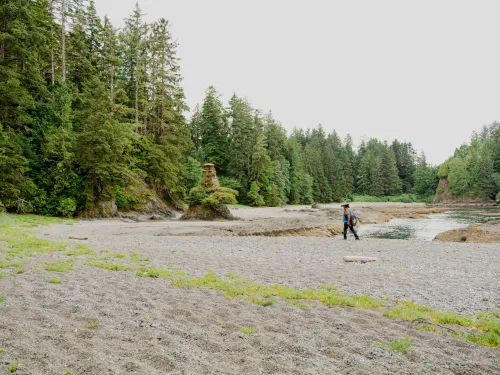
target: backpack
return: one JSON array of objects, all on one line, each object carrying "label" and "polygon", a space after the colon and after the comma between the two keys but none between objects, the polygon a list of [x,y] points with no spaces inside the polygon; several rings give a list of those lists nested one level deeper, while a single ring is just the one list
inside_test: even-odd
[{"label": "backpack", "polygon": [[354,227],[357,225],[358,221],[357,217],[356,217],[352,211],[351,209],[350,221],[350,225]]}]

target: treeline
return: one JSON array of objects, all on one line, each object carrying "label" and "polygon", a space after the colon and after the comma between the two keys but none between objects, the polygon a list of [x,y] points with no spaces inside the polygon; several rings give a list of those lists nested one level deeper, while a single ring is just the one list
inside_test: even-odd
[{"label": "treeline", "polygon": [[271,112],[263,116],[261,111],[254,109],[247,100],[234,95],[226,106],[222,103],[215,88],[210,87],[202,104],[196,107],[190,124],[195,153],[191,161],[192,170],[197,171],[202,161],[216,163],[222,185],[239,191],[239,200],[243,203],[258,206],[274,206],[288,204],[338,201],[352,198],[353,194],[380,196],[395,196],[415,193],[422,197],[433,196],[437,185],[437,170],[428,165],[424,155],[418,158],[411,144],[395,140],[391,145],[374,139],[362,143],[356,151],[350,136],[342,140],[335,131],[327,135],[321,126],[311,130],[295,129],[289,137],[284,128],[273,117]]},{"label": "treeline", "polygon": [[289,135],[274,117],[253,108],[248,101],[234,95],[228,103],[222,103],[215,89],[209,88],[203,103],[195,109],[190,122],[185,119],[186,107],[175,43],[165,19],[146,24],[138,5],[126,20],[123,29],[117,30],[108,19],[98,17],[94,2],[82,0],[8,0],[0,4],[0,209],[16,210],[20,205],[38,214],[70,216],[81,213],[93,213],[105,202],[115,202],[120,210],[135,210],[153,202],[179,206],[190,200],[189,191],[199,183],[201,163],[211,162],[216,165],[222,185],[238,190],[240,202],[257,206],[337,201],[351,199],[353,195],[392,196],[416,194],[422,197],[434,195],[437,184],[437,170],[427,164],[424,156],[418,157],[410,143],[395,141],[391,144],[372,139],[355,148],[350,137],[342,139],[334,132],[327,135],[321,126],[310,130],[296,129]]},{"label": "treeline", "polygon": [[168,22],[163,19],[150,24],[145,23],[138,6],[125,21],[124,29],[117,31],[108,19],[99,19],[93,1],[73,0],[11,0],[0,3],[0,204],[12,210],[24,198],[27,208],[37,213],[70,216],[78,212],[96,209],[101,202],[116,201],[119,208],[132,209],[145,204],[153,196],[173,204],[180,204],[184,198],[186,179],[184,168],[186,157],[192,150],[188,125],[183,114],[187,109],[184,99],[175,42],[170,34]]},{"label": "treeline", "polygon": [[452,197],[461,197],[473,199],[482,198],[494,198],[500,191],[500,124],[496,122],[492,124],[484,127],[480,133],[473,133],[470,143],[463,145],[455,151],[454,156],[449,159],[439,167],[438,176],[447,182],[440,186],[437,192],[438,197],[444,194],[451,193]]}]

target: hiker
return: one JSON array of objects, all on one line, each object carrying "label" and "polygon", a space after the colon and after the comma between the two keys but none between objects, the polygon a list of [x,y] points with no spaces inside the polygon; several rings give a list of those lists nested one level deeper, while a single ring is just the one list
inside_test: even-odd
[{"label": "hiker", "polygon": [[344,240],[347,240],[347,233],[348,227],[354,235],[356,240],[359,240],[359,237],[356,232],[354,228],[353,222],[355,221],[355,218],[349,206],[349,203],[345,201],[341,206],[342,208],[343,206],[343,211],[344,233]]}]

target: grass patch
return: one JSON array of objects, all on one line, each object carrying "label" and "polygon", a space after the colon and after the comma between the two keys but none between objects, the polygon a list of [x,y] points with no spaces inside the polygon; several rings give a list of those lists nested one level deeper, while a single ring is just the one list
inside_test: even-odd
[{"label": "grass patch", "polygon": [[133,252],[130,256],[130,261],[134,263],[146,263],[150,261],[149,257],[140,254],[136,252]]},{"label": "grass patch", "polygon": [[375,346],[377,347],[381,347],[381,348],[393,351],[397,351],[403,353],[403,354],[407,354],[410,349],[412,345],[411,340],[408,338],[404,338],[400,339],[397,339],[393,341],[385,343],[376,343]]},{"label": "grass patch", "polygon": [[486,302],[487,301],[489,301],[489,297],[485,295],[483,297],[482,295],[482,300]]},{"label": "grass patch", "polygon": [[4,349],[0,349],[0,357],[2,357],[5,351]]},{"label": "grass patch", "polygon": [[255,328],[250,326],[245,326],[240,329],[240,330],[243,334],[250,335],[254,334],[255,332]]},{"label": "grass patch", "polygon": [[98,328],[99,324],[99,320],[94,320],[96,321],[88,322],[86,325],[87,328],[90,329],[94,329]]},{"label": "grass patch", "polygon": [[112,271],[130,271],[134,268],[130,266],[125,264],[119,263],[113,263],[107,262],[97,259],[87,259],[86,264],[86,265],[90,266],[104,269]]},{"label": "grass patch", "polygon": [[298,308],[305,309],[307,309],[309,307],[306,303],[297,301],[292,301],[288,302],[289,304],[294,306]]},{"label": "grass patch", "polygon": [[8,367],[7,372],[7,374],[14,373],[18,370],[19,362],[20,361],[16,360]]},{"label": "grass patch", "polygon": [[55,276],[51,276],[49,279],[49,283],[58,284],[59,284],[63,281]]},{"label": "grass patch", "polygon": [[500,346],[500,313],[493,312],[479,313],[474,317],[465,316],[450,312],[444,312],[425,306],[406,301],[401,301],[393,308],[385,312],[383,315],[391,319],[399,319],[409,321],[420,320],[424,323],[426,322],[463,327],[469,327],[475,329],[476,333],[459,333],[459,335],[472,342],[487,346],[496,347]]},{"label": "grass patch", "polygon": [[74,262],[72,259],[62,259],[57,261],[51,262],[46,262],[45,265],[45,270],[55,272],[67,272],[73,270]]},{"label": "grass patch", "polygon": [[158,278],[174,280],[184,278],[186,275],[184,271],[173,269],[146,268],[140,268],[136,273],[137,276],[145,278]]},{"label": "grass patch", "polygon": [[321,287],[321,289],[325,289],[323,290],[334,292],[332,291],[337,291],[339,288],[336,286],[328,284],[322,284]]},{"label": "grass patch", "polygon": [[37,226],[59,223],[68,223],[68,221],[56,218],[49,218],[32,215],[14,215],[2,214],[0,218],[0,268],[5,269],[13,269],[13,273],[22,273],[21,266],[27,262],[27,258],[38,256],[42,254],[56,252],[66,250],[69,244],[61,242],[52,241],[35,237],[30,229]]},{"label": "grass patch", "polygon": [[12,271],[13,274],[21,274],[27,271],[25,270],[27,269],[21,268],[14,268]]},{"label": "grass patch", "polygon": [[5,296],[0,296],[0,303],[4,301],[5,300]]},{"label": "grass patch", "polygon": [[66,255],[71,256],[93,255],[97,253],[96,252],[85,245],[76,245],[75,248],[70,250],[66,252]]},{"label": "grass patch", "polygon": [[263,299],[252,297],[254,298],[249,298],[244,300],[265,307],[273,305],[276,303],[276,300],[272,299]]},{"label": "grass patch", "polygon": [[9,274],[4,272],[0,272],[0,279],[2,278],[6,278],[10,275]]}]

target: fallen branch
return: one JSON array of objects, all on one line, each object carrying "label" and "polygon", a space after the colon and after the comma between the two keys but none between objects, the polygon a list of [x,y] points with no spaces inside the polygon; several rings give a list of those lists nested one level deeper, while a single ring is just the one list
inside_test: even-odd
[{"label": "fallen branch", "polygon": [[70,235],[69,239],[80,240],[88,240],[88,237],[84,237],[80,238],[81,237],[71,237]]},{"label": "fallen branch", "polygon": [[343,259],[346,262],[362,262],[360,263],[372,262],[376,261],[377,258],[375,257],[357,256],[344,256]]}]

